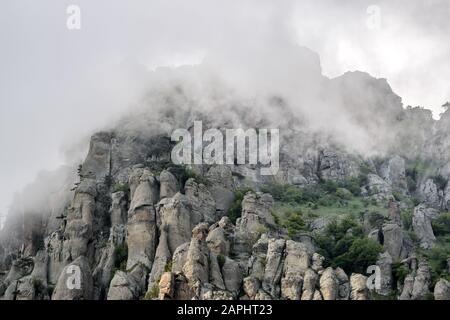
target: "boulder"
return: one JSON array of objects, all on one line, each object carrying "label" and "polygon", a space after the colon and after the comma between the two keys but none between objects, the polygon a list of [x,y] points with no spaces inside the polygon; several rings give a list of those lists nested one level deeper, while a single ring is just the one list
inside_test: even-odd
[{"label": "boulder", "polygon": [[434,290],[434,296],[435,300],[450,300],[450,282],[442,278],[436,283]]},{"label": "boulder", "polygon": [[351,295],[351,299],[354,300],[368,300],[368,291],[366,283],[367,279],[367,277],[363,275],[353,273],[350,278]]},{"label": "boulder", "polygon": [[113,278],[111,281],[107,297],[107,300],[135,300],[139,298],[144,291],[146,274],[146,268],[142,265],[138,263],[132,270],[128,272],[120,271],[120,270],[115,273]]},{"label": "boulder", "polygon": [[321,276],[319,281],[321,294],[324,300],[335,300],[338,298],[339,288],[339,282],[335,274],[334,270],[330,267],[326,268],[328,269],[325,269]]},{"label": "boulder", "polygon": [[261,286],[260,280],[254,277],[250,276],[243,279],[243,289],[246,294],[250,299],[254,299],[256,296]]},{"label": "boulder", "polygon": [[312,300],[314,296],[315,290],[316,292],[316,287],[318,284],[319,277],[318,277],[317,273],[312,270],[313,269],[308,269],[305,273],[304,279],[303,282],[303,288],[302,293],[301,300]]}]

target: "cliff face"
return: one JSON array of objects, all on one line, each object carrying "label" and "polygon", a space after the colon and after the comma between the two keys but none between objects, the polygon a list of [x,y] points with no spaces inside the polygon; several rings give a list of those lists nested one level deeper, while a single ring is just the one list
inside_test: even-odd
[{"label": "cliff face", "polygon": [[[60,192],[44,196],[46,205],[36,211],[28,208],[10,213],[0,236],[0,296],[4,299],[222,299],[358,300],[385,297],[404,299],[426,299],[434,292],[435,299],[450,299],[448,234],[450,202],[450,110],[438,121],[433,120],[427,111],[420,109],[402,109],[400,98],[394,94],[385,80],[375,79],[364,73],[349,73],[332,80],[316,77],[320,85],[314,94],[321,97],[317,112],[309,113],[303,108],[292,108],[292,92],[251,101],[227,100],[225,107],[219,96],[204,102],[181,85],[171,83],[158,95],[150,93],[151,111],[129,115],[110,130],[93,135],[85,162],[61,186]],[[261,176],[257,165],[205,165],[181,166],[172,164],[170,156],[174,143],[170,141],[170,133],[177,128],[191,129],[194,120],[202,120],[209,128],[280,128],[280,171],[274,176]],[[366,268],[371,265],[379,266],[381,285],[375,288],[368,287]],[[66,284],[74,269],[79,270],[81,287],[69,288]],[[313,120],[322,113],[332,109],[337,106],[336,125],[324,114],[324,122]],[[73,189],[67,188],[67,181],[76,181]]]}]

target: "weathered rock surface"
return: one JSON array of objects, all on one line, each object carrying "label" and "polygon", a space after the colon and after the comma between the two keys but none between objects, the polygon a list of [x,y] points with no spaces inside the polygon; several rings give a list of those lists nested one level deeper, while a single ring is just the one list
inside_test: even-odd
[{"label": "weathered rock surface", "polygon": [[444,279],[440,279],[436,284],[434,290],[434,296],[435,300],[450,300],[450,282]]},{"label": "weathered rock surface", "polygon": [[423,205],[418,205],[414,210],[412,221],[413,230],[420,242],[420,246],[424,249],[430,249],[433,245],[436,240],[433,231],[431,224],[432,219],[433,219],[439,214],[436,210],[428,208]]}]

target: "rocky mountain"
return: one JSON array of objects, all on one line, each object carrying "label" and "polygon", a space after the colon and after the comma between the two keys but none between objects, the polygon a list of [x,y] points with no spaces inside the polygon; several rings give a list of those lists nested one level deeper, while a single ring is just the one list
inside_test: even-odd
[{"label": "rocky mountain", "polygon": [[[298,65],[280,65],[275,79],[288,78],[289,83],[264,80],[249,91],[241,92],[203,66],[158,70],[151,74],[152,85],[143,105],[91,138],[89,151],[82,165],[73,164],[55,173],[40,177],[13,207],[0,234],[0,298],[5,299],[97,299],[120,300],[145,299],[281,299],[302,300],[427,299],[450,300],[450,110],[434,121],[430,112],[420,108],[403,108],[399,97],[392,91],[387,81],[361,72],[350,72],[332,80],[321,75],[319,58],[308,50],[300,49]],[[261,175],[258,165],[241,164],[217,165],[174,165],[171,160],[171,151],[175,144],[169,137],[177,127],[191,130],[194,120],[201,120],[208,128],[280,128],[280,169],[274,177]],[[372,274],[366,270],[371,265],[377,270],[373,286],[369,285]],[[75,275],[79,276],[80,287],[67,285]]]}]

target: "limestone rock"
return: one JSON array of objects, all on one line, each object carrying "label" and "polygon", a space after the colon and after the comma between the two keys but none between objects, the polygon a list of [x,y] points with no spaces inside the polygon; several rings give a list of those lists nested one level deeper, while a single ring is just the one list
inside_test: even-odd
[{"label": "limestone rock", "polygon": [[173,255],[172,262],[172,272],[176,274],[182,272],[183,267],[186,262],[188,252],[190,244],[190,242],[187,242],[177,247]]},{"label": "limestone rock", "polygon": [[303,288],[302,293],[301,300],[312,300],[314,296],[315,290],[316,292],[316,287],[318,284],[319,278],[316,272],[315,273],[312,269],[308,269],[305,273],[303,284]]},{"label": "limestone rock", "polygon": [[283,267],[283,263],[284,253],[286,242],[284,239],[269,239],[265,270],[264,276],[262,284],[262,288],[273,297],[279,297],[280,292],[280,288],[279,283],[281,279]]},{"label": "limestone rock", "polygon": [[421,183],[419,187],[419,194],[425,203],[429,206],[436,209],[440,208],[441,201],[437,185],[434,183],[433,179],[427,179],[426,181]]},{"label": "limestone rock", "polygon": [[230,207],[234,199],[234,191],[235,187],[231,169],[230,167],[223,165],[217,165],[211,167],[208,172],[206,176],[211,185],[210,184],[211,194],[215,200],[216,208],[217,212],[221,215],[226,213]]},{"label": "limestone rock", "polygon": [[324,300],[335,300],[338,298],[339,288],[339,282],[335,274],[333,269],[330,267],[326,269],[325,269],[320,278],[320,288],[321,294]]},{"label": "limestone rock", "polygon": [[119,192],[114,192],[111,196],[112,202],[110,210],[111,220],[111,226],[121,225],[125,225],[127,220],[127,198],[125,192],[121,191],[117,191]]},{"label": "limestone rock", "polygon": [[182,270],[187,279],[190,286],[197,292],[203,283],[207,283],[209,280],[209,250],[206,244],[206,239],[208,230],[208,226],[205,222],[195,227],[192,232],[192,237],[187,254],[187,258]]},{"label": "limestone rock", "polygon": [[247,259],[253,246],[261,235],[261,234],[266,232],[269,228],[277,226],[271,213],[271,209],[273,205],[273,199],[271,195],[267,194],[248,192],[244,197],[242,204],[242,216],[236,221],[236,233],[233,251],[238,254],[240,259]]},{"label": "limestone rock", "polygon": [[172,265],[172,261],[171,256],[168,245],[168,239],[167,241],[168,236],[166,231],[162,228],[158,245],[155,256],[155,260],[152,266],[148,281],[148,287],[150,291],[165,272],[172,271],[173,266]]},{"label": "limestone rock", "polygon": [[134,300],[139,298],[143,292],[145,285],[146,270],[144,266],[138,263],[130,272],[117,271],[111,281],[107,297],[107,300]]},{"label": "limestone rock", "polygon": [[450,300],[450,282],[442,278],[436,283],[434,290],[434,296],[435,300]]},{"label": "limestone rock", "polygon": [[385,296],[390,294],[392,290],[392,265],[393,261],[391,256],[390,256],[388,252],[385,252],[380,254],[376,263],[376,264],[380,269],[380,278],[381,276],[380,283],[381,287],[378,289],[376,289],[376,292],[381,295],[385,295]]},{"label": "limestone rock", "polygon": [[161,278],[159,282],[159,299],[161,300],[172,299],[174,295],[174,276],[172,272],[164,272],[161,276]]},{"label": "limestone rock", "polygon": [[383,164],[380,169],[380,174],[383,179],[395,190],[401,191],[406,194],[407,192],[407,188],[405,168],[405,162],[403,158],[399,156],[394,156]]},{"label": "limestone rock", "polygon": [[362,194],[376,200],[379,204],[389,200],[393,198],[392,191],[392,187],[384,180],[380,176],[373,174],[367,174],[367,183]]},{"label": "limestone rock", "polygon": [[242,278],[243,273],[238,263],[231,259],[226,256],[224,265],[222,267],[222,274],[226,289],[230,292],[236,296],[239,292],[242,284],[243,276]]},{"label": "limestone rock", "polygon": [[389,253],[392,258],[396,260],[400,260],[406,258],[409,252],[409,248],[405,239],[405,233],[399,225],[395,223],[385,223],[382,227],[383,241],[383,245],[385,250]]},{"label": "limestone rock", "polygon": [[318,174],[321,178],[325,180],[342,181],[349,177],[353,177],[358,175],[360,166],[356,161],[347,155],[343,153],[336,150],[324,149],[319,151],[318,160]]},{"label": "limestone rock", "polygon": [[260,281],[257,278],[250,276],[243,279],[243,289],[246,294],[250,299],[254,299],[256,296],[261,286],[261,285]]},{"label": "limestone rock", "polygon": [[344,271],[344,270],[338,267],[334,271],[339,284],[338,295],[338,300],[348,300],[350,297],[350,284],[349,279],[347,275]]},{"label": "limestone rock", "polygon": [[358,274],[352,274],[350,278],[351,295],[351,299],[354,300],[368,300],[368,290],[366,284],[367,279],[364,275]]},{"label": "limestone rock", "polygon": [[439,214],[436,210],[428,208],[423,205],[418,205],[414,210],[412,221],[413,230],[418,239],[420,243],[421,248],[426,249],[430,249],[433,245],[436,239],[434,235],[431,223],[432,219],[434,218]]},{"label": "limestone rock", "polygon": [[186,197],[180,193],[178,193],[173,197],[171,198],[161,207],[160,211],[161,223],[165,226],[167,234],[169,234],[168,241],[169,250],[173,254],[176,249],[181,245],[187,242],[190,242],[193,225],[193,221],[191,221],[191,207],[190,203]]},{"label": "limestone rock", "polygon": [[180,186],[178,181],[176,177],[170,172],[166,170],[163,170],[160,174],[160,197],[161,199],[165,198],[169,198],[173,197],[176,193],[180,191]]}]

